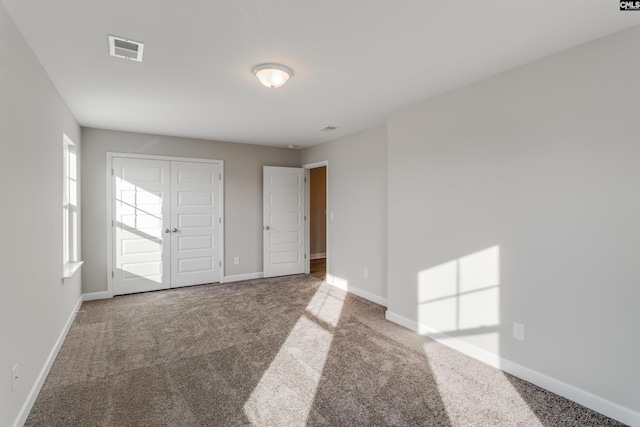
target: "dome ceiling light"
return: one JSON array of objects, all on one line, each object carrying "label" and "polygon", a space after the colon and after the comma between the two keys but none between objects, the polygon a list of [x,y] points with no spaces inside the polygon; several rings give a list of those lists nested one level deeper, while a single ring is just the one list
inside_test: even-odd
[{"label": "dome ceiling light", "polygon": [[294,73],[292,69],[281,64],[269,63],[263,63],[265,64],[260,64],[254,67],[252,71],[264,86],[272,88],[278,88],[284,85]]}]

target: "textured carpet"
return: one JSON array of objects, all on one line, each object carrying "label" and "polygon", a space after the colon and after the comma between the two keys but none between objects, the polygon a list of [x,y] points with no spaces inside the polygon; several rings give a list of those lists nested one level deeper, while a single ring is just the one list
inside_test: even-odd
[{"label": "textured carpet", "polygon": [[83,303],[25,425],[29,426],[228,426],[245,425],[268,426],[368,426],[383,425],[406,426],[617,426],[621,424],[556,395],[508,375],[384,319],[384,308],[331,287],[311,276],[294,276],[217,285],[210,285],[125,296]]}]

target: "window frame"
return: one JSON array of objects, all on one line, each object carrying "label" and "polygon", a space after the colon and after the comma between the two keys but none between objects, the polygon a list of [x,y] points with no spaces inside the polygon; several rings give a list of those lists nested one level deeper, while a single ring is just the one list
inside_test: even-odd
[{"label": "window frame", "polygon": [[79,197],[79,173],[76,144],[63,132],[63,194],[62,201],[63,207],[62,211],[63,227],[63,252],[62,256],[63,266],[63,279],[71,277],[79,268],[82,263],[79,258],[79,232],[80,220]]}]

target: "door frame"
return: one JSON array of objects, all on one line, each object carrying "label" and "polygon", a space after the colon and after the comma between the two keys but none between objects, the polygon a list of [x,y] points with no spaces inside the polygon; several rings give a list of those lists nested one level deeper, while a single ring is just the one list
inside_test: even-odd
[{"label": "door frame", "polygon": [[327,160],[306,164],[301,167],[305,169],[306,194],[305,201],[305,216],[308,220],[305,223],[305,253],[308,254],[305,260],[305,274],[310,274],[310,197],[310,170],[321,167],[326,167],[326,199],[325,204],[327,213],[325,216],[326,228],[325,226],[326,264],[326,273],[328,278],[330,270],[330,222],[329,195],[329,161]]},{"label": "door frame", "polygon": [[220,237],[216,243],[216,250],[220,255],[219,283],[224,283],[224,268],[225,264],[224,249],[224,238],[225,220],[224,215],[225,211],[224,206],[224,160],[198,158],[127,153],[107,152],[106,157],[107,208],[107,220],[106,224],[107,244],[107,297],[110,298],[114,296],[113,291],[113,262],[115,258],[113,243],[114,236],[113,234],[114,230],[113,225],[115,220],[114,215],[113,193],[114,188],[113,157],[153,160],[176,161],[199,163],[219,164],[220,170],[220,182],[218,202],[220,220]]}]

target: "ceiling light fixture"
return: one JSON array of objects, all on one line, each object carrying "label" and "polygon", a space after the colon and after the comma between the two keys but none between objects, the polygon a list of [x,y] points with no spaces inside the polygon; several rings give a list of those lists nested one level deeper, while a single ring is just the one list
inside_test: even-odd
[{"label": "ceiling light fixture", "polygon": [[278,88],[284,85],[294,73],[292,69],[284,65],[272,63],[266,63],[264,64],[260,64],[254,67],[252,71],[260,81],[264,85],[271,88]]}]

